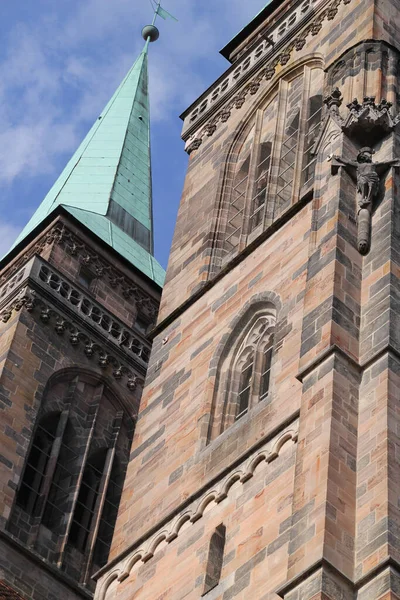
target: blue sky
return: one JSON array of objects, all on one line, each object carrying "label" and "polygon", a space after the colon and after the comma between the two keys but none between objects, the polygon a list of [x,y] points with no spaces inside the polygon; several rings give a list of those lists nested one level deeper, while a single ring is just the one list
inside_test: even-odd
[{"label": "blue sky", "polygon": [[[0,257],[6,252],[23,226],[41,201],[141,50],[143,42],[140,35],[142,26],[152,20],[151,0],[8,0],[1,3],[0,17],[0,183]],[[164,0],[163,7],[180,19],[178,23],[159,19],[160,39],[150,47],[150,86],[152,121],[153,197],[155,229],[155,254],[162,265],[166,267],[187,161],[180,135],[182,123],[178,116],[229,66],[218,52],[265,4],[267,0]]]}]

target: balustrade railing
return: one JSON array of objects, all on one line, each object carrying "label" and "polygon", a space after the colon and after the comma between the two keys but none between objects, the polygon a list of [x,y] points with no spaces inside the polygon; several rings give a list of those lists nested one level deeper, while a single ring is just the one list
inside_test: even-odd
[{"label": "balustrade railing", "polygon": [[150,353],[150,345],[146,345],[144,341],[137,337],[130,331],[123,324],[97,303],[93,300],[87,297],[84,293],[73,286],[47,265],[41,264],[38,274],[38,279],[55,294],[58,295],[84,317],[96,326],[101,329],[121,347],[132,353],[146,363],[148,362]]},{"label": "balustrade railing", "polygon": [[310,13],[322,0],[304,0],[303,2],[294,7],[292,11],[288,12],[286,19],[278,24],[265,34],[263,41],[248,55],[237,61],[232,66],[227,72],[225,77],[221,77],[211,89],[206,97],[202,97],[195,105],[192,111],[185,116],[183,130],[183,134],[205,113],[236,84],[244,77],[251,67],[257,63],[272,49],[274,45],[284,39],[301,20],[304,17]]}]

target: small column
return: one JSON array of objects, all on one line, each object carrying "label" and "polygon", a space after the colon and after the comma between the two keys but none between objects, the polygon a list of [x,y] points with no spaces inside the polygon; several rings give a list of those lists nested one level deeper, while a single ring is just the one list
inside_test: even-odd
[{"label": "small column", "polygon": [[74,513],[84,471],[95,429],[98,413],[99,404],[102,396],[104,385],[99,385],[93,398],[93,405],[97,407],[94,412],[90,431],[86,443],[85,451],[80,465],[79,472],[70,501],[71,503],[71,508],[67,516],[67,520],[64,533],[60,541],[59,548],[58,561],[57,563],[60,568],[63,563],[65,551],[69,535],[73,520]]},{"label": "small column", "polygon": [[98,534],[106,497],[114,463],[117,445],[123,418],[123,412],[118,412],[114,422],[112,446],[108,449],[96,501],[87,544],[86,563],[82,582],[87,586],[90,576],[90,571],[93,559],[93,555]]}]

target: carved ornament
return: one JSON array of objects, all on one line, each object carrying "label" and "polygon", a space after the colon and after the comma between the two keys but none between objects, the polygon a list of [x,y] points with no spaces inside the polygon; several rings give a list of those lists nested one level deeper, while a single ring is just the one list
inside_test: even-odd
[{"label": "carved ornament", "polygon": [[342,93],[336,87],[324,101],[332,118],[348,138],[361,145],[366,142],[370,142],[367,146],[360,148],[356,160],[349,160],[338,156],[328,157],[332,162],[332,174],[336,174],[341,166],[350,173],[356,181],[358,198],[357,220],[358,226],[358,251],[364,255],[369,251],[371,240],[371,218],[373,207],[373,203],[379,193],[381,175],[391,166],[400,166],[400,159],[395,159],[383,162],[373,162],[372,157],[375,152],[372,146],[394,130],[400,119],[400,115],[392,116],[390,110],[393,105],[384,98],[377,105],[374,97],[365,97],[362,103],[355,99],[347,105],[348,113],[345,118],[339,113],[342,102]]},{"label": "carved ornament", "polygon": [[293,40],[275,57],[252,78],[241,91],[237,94],[207,123],[188,139],[186,143],[185,150],[189,155],[200,147],[205,137],[210,137],[217,129],[220,122],[224,123],[228,120],[232,113],[233,109],[241,109],[245,103],[248,96],[253,96],[262,88],[261,83],[264,79],[268,81],[274,77],[278,65],[286,65],[289,61],[292,54],[293,50],[300,51],[306,43],[307,37],[317,35],[322,28],[325,19],[330,21],[334,19],[338,11],[340,4],[348,5],[352,0],[332,0],[326,8]]},{"label": "carved ornament", "polygon": [[115,288],[119,288],[121,294],[127,299],[132,299],[140,310],[154,323],[158,313],[158,303],[141,289],[138,285],[116,268],[115,265],[108,261],[98,254],[74,233],[67,228],[64,223],[58,223],[48,232],[32,247],[27,250],[10,268],[5,270],[0,280],[0,286],[15,274],[25,264],[35,255],[40,255],[47,246],[54,243],[64,248],[66,252],[72,256],[77,257],[80,263],[90,266],[96,274],[99,279],[106,277],[110,283]]},{"label": "carved ornament", "polygon": [[373,96],[365,97],[361,104],[356,97],[351,103],[347,104],[348,114],[344,117],[340,114],[340,110],[343,100],[342,95],[339,89],[335,88],[331,93],[324,101],[332,117],[346,136],[362,145],[373,146],[385,136],[394,130],[400,119],[400,115],[392,116],[390,111],[392,103],[383,98],[377,105]]},{"label": "carved ornament", "polygon": [[66,335],[70,344],[77,349],[82,351],[88,358],[97,361],[98,366],[104,370],[108,369],[110,375],[119,380],[125,377],[125,382],[128,389],[132,392],[139,386],[142,387],[144,383],[143,379],[139,378],[137,374],[117,357],[102,345],[92,338],[81,328],[77,328],[76,324],[56,310],[43,299],[39,297],[36,290],[27,287],[21,291],[19,295],[0,315],[0,319],[3,323],[7,323],[10,319],[14,311],[19,312],[24,308],[31,313],[36,312],[43,323],[52,327],[58,335],[62,336]]}]

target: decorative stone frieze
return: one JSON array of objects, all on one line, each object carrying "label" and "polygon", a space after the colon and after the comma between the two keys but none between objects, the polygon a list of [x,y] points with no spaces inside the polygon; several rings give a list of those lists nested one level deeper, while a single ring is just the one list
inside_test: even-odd
[{"label": "decorative stone frieze", "polygon": [[[51,326],[59,336],[67,336],[71,345],[84,352],[87,357],[97,361],[101,369],[108,369],[116,379],[126,378],[126,385],[130,391],[134,391],[138,385],[144,383],[132,369],[132,364],[144,375],[150,353],[150,344],[136,336],[121,322],[99,304],[76,289],[63,277],[38,258],[36,258],[31,269],[24,269],[26,276],[21,286],[6,298],[6,303],[0,314],[0,319],[4,324],[10,320],[14,311],[19,312],[23,307],[29,312],[36,312],[43,324]],[[106,346],[114,347],[114,352]]]},{"label": "decorative stone frieze", "polygon": [[[185,145],[185,151],[190,154],[199,148],[205,136],[210,137],[217,129],[219,122],[225,123],[231,115],[233,109],[241,109],[244,105],[248,95],[253,96],[264,87],[261,85],[262,79],[270,80],[275,76],[276,68],[279,64],[283,66],[288,63],[292,54],[293,50],[299,51],[303,48],[309,35],[316,36],[322,28],[324,20],[333,20],[337,14],[340,4],[349,4],[352,0],[333,0],[325,9],[320,12],[304,30],[281,51],[278,56],[272,57],[268,64],[249,81],[242,90],[229,101],[211,120],[212,126],[212,133],[210,133],[210,122],[208,122],[197,131],[190,136]],[[205,111],[207,106],[192,120],[194,121]]]},{"label": "decorative stone frieze", "polygon": [[75,323],[67,318],[58,311],[55,310],[41,298],[40,298],[35,290],[27,287],[21,296],[12,303],[0,316],[0,320],[5,323],[10,319],[14,311],[20,311],[23,307],[29,312],[36,312],[43,323],[52,327],[57,334],[61,336],[67,333],[70,344],[81,349],[88,358],[96,360],[101,369],[109,369],[110,373],[114,378],[120,380],[123,376],[126,380],[126,385],[130,392],[134,392],[138,385],[142,387],[144,382],[124,361],[121,361],[121,357],[107,351],[102,344],[92,339],[83,328],[77,328]]},{"label": "decorative stone frieze", "polygon": [[[296,443],[298,436],[298,422],[296,421],[279,434],[265,442],[265,444],[256,450],[236,468],[232,469],[225,477],[221,479],[216,487],[208,486],[203,492],[201,496],[188,505],[184,505],[180,511],[164,525],[162,529],[145,538],[140,547],[134,547],[124,562],[120,563],[117,572],[118,581],[122,582],[129,577],[135,565],[145,563],[152,559],[156,552],[159,545],[163,542],[171,543],[178,538],[182,528],[186,523],[194,524],[202,518],[207,507],[215,508],[229,496],[232,486],[236,483],[243,485],[255,476],[255,471],[270,464],[279,457],[282,449],[288,443]],[[102,592],[106,592],[108,578],[107,579]]]},{"label": "decorative stone frieze", "polygon": [[262,40],[250,53],[246,53],[235,62],[225,75],[220,84],[216,84],[206,97],[200,100],[185,120],[184,130],[190,128],[207,110],[212,109],[216,102],[229,93],[236,84],[245,79],[248,73],[256,64],[261,63],[271,49],[273,50],[276,45],[279,49],[286,39],[293,35],[293,30],[306,22],[314,12],[319,5],[323,4],[323,0],[305,0],[300,4],[298,4],[288,11],[285,19],[262,34]]},{"label": "decorative stone frieze", "polygon": [[[106,277],[112,286],[119,289],[124,297],[133,300],[138,308],[154,322],[158,312],[158,304],[133,281],[120,271],[110,262],[98,254],[74,233],[61,223],[58,223],[32,247],[19,258],[10,268],[5,271],[0,279],[0,286],[6,282],[9,287],[14,279],[14,274],[35,255],[40,255],[47,245],[54,243],[64,248],[67,253],[78,258],[79,262],[91,268],[99,279]],[[0,287],[0,301],[2,292]]]},{"label": "decorative stone frieze", "polygon": [[345,135],[362,145],[366,144],[373,145],[379,141],[386,135],[393,131],[396,126],[400,121],[400,114],[393,116],[390,111],[392,107],[392,103],[383,98],[379,104],[376,104],[374,96],[368,96],[360,103],[356,97],[347,105],[348,113],[344,118],[340,113],[340,109],[343,99],[340,89],[336,88],[324,100],[332,117],[339,126]]}]

